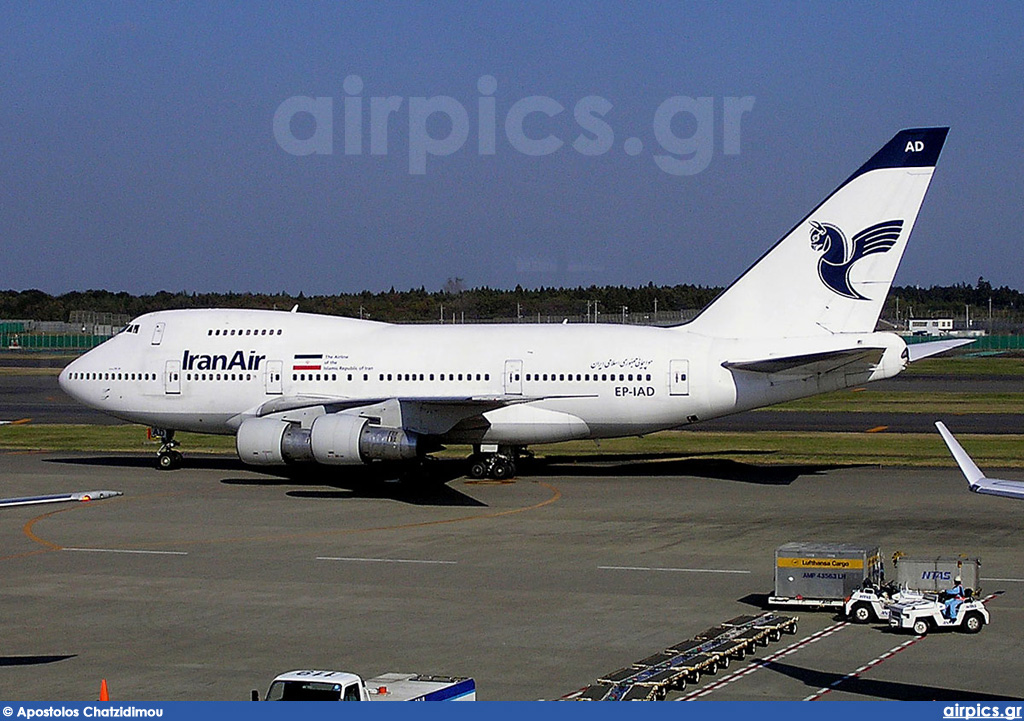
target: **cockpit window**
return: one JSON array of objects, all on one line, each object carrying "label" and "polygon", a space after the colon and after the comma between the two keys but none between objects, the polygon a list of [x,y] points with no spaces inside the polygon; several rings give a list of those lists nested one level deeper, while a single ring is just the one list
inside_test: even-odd
[{"label": "cockpit window", "polygon": [[128,324],[118,332],[121,333],[138,333],[140,328],[139,324]]}]

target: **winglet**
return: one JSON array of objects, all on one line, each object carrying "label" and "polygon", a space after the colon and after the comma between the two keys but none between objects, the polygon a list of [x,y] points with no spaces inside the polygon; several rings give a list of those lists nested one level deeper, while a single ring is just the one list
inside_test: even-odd
[{"label": "winglet", "polygon": [[980,470],[948,430],[942,422],[936,422],[936,426],[968,481],[970,490],[977,493],[1019,499],[1024,499],[1024,482],[1020,481],[988,478]]},{"label": "winglet", "polygon": [[973,491],[979,480],[985,480],[984,475],[955,438],[941,421],[937,421],[935,424],[940,434],[967,480]]}]

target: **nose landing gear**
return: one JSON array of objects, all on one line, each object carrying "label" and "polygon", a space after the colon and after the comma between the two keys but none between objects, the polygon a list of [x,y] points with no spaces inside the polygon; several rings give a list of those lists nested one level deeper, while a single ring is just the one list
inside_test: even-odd
[{"label": "nose landing gear", "polygon": [[174,449],[180,445],[179,441],[174,440],[174,429],[151,428],[151,434],[159,438],[163,442],[157,454],[157,467],[161,470],[172,470],[181,467],[183,458],[182,453]]}]

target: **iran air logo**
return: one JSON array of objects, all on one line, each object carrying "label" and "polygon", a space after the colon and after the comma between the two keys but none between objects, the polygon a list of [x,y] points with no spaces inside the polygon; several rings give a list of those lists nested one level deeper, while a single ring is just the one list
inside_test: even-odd
[{"label": "iran air logo", "polygon": [[818,263],[818,274],[824,285],[837,294],[850,299],[867,300],[866,296],[862,295],[851,287],[849,276],[852,266],[858,261],[868,255],[886,252],[895,245],[903,226],[903,220],[890,220],[869,227],[855,234],[850,244],[840,229],[833,225],[811,220],[810,240],[812,249],[824,252]]}]

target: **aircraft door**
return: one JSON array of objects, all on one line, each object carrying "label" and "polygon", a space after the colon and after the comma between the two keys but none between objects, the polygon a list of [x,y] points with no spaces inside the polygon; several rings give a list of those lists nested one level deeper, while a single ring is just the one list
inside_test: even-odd
[{"label": "aircraft door", "polygon": [[279,395],[283,393],[282,383],[283,365],[283,361],[277,360],[267,362],[265,377],[266,393],[269,395]]},{"label": "aircraft door", "polygon": [[165,365],[165,394],[181,394],[181,362],[177,360],[168,360]]},{"label": "aircraft door", "polygon": [[153,335],[150,344],[156,346],[161,344],[164,332],[165,326],[165,322],[159,322],[155,324]]},{"label": "aircraft door", "polygon": [[522,376],[523,360],[506,360],[505,364],[504,379],[504,392],[508,395],[522,395]]},{"label": "aircraft door", "polygon": [[670,361],[669,382],[669,395],[682,396],[689,395],[688,360],[675,359]]}]

